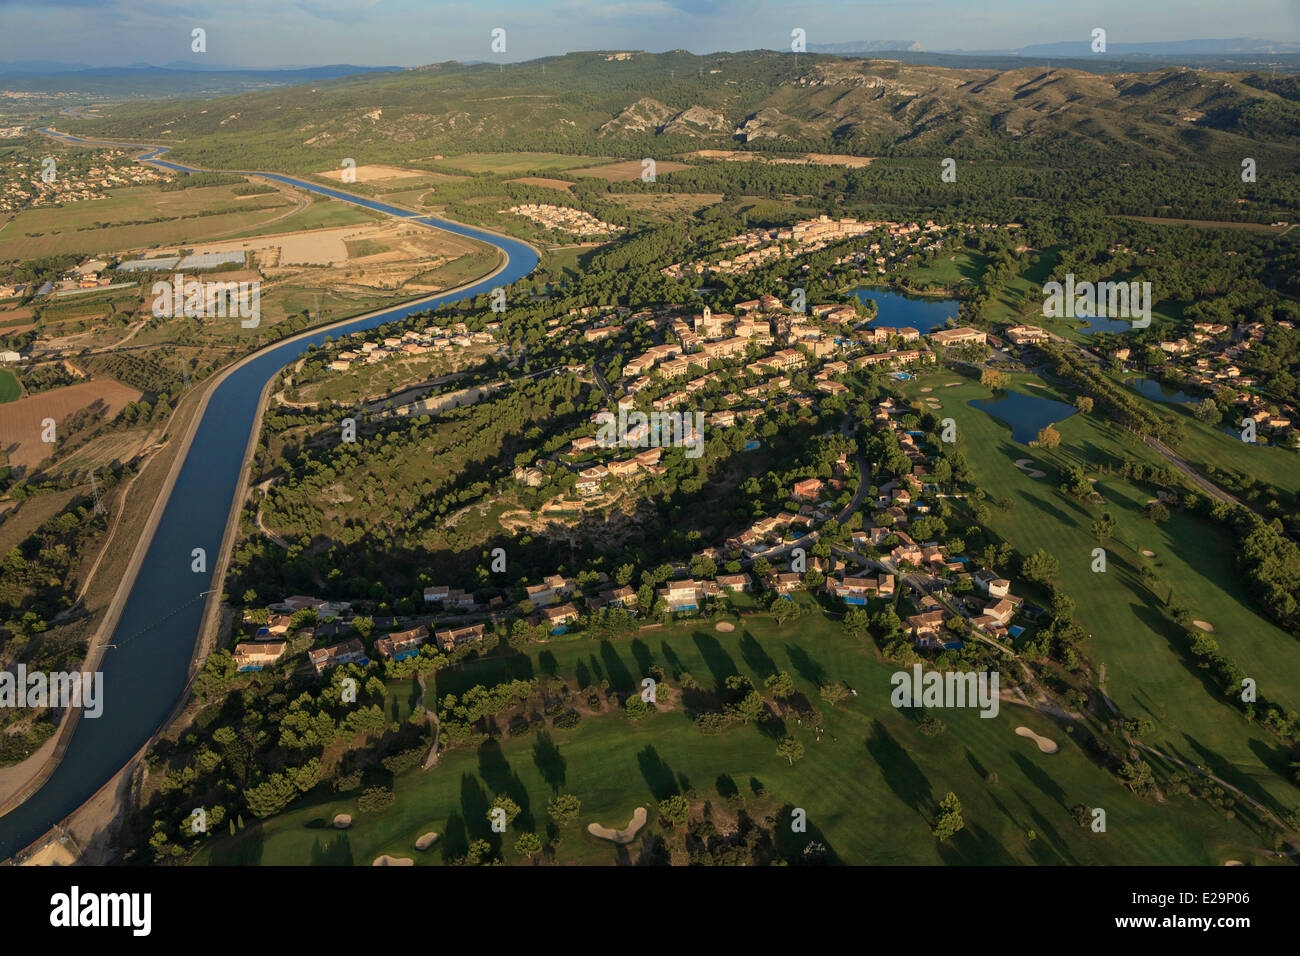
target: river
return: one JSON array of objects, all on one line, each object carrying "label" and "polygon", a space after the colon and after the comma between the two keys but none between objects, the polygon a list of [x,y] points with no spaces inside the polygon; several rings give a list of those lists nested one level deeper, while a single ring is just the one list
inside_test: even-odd
[{"label": "river", "polygon": [[[251,432],[260,425],[256,413],[262,389],[281,369],[327,338],[371,328],[509,284],[529,274],[539,261],[535,252],[522,242],[287,176],[257,173],[273,180],[493,245],[508,259],[502,272],[459,291],[401,306],[264,349],[224,379],[212,393],[131,590],[103,658],[103,713],[98,719],[80,719],[63,758],[43,787],[0,819],[0,860],[30,845],[84,803],[125,766],[167,718],[186,687],[190,662],[202,623],[206,591],[221,586],[214,574]],[[202,171],[156,159],[166,149],[132,146],[148,150],[141,158],[180,172]],[[195,548],[205,549],[208,573],[194,573],[191,555]],[[91,146],[99,143],[42,130],[50,135]]]}]

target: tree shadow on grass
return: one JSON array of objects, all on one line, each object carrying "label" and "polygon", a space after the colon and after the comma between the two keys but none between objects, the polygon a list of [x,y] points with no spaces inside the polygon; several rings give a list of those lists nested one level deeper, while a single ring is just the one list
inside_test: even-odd
[{"label": "tree shadow on grass", "polygon": [[471,774],[462,774],[461,785],[461,805],[464,823],[465,849],[462,853],[468,851],[468,840],[485,839],[499,849],[499,834],[493,832],[488,815],[490,800],[478,778]]},{"label": "tree shadow on grass", "polygon": [[[1071,851],[1067,843],[1055,826],[1041,812],[1031,807],[1028,812],[1038,839],[1030,841],[1030,849],[1036,860],[1046,865],[1080,865],[1078,860]],[[1043,852],[1050,850],[1050,854]],[[1050,856],[1054,858],[1042,858]]]},{"label": "tree shadow on grass", "polygon": [[696,632],[692,637],[701,655],[704,659],[714,679],[717,693],[722,694],[725,690],[726,677],[740,674],[731,656],[713,636]]},{"label": "tree shadow on grass", "polygon": [[[465,855],[469,848],[469,836],[464,818],[459,813],[452,811],[448,816],[439,840],[439,845],[444,863],[450,863],[454,860]],[[486,813],[486,804],[483,812]]]},{"label": "tree shadow on grass", "polygon": [[511,826],[526,830],[535,830],[535,823],[530,811],[530,797],[526,787],[518,775],[511,768],[496,740],[488,740],[478,747],[479,774],[495,794],[503,794],[510,797],[520,808],[520,813]]},{"label": "tree shadow on grass", "polygon": [[633,657],[636,662],[638,673],[643,676],[647,676],[654,663],[653,655],[649,647],[641,639],[635,638],[630,644]]},{"label": "tree shadow on grass", "polygon": [[879,721],[873,721],[865,746],[880,767],[884,778],[895,795],[907,806],[924,816],[934,805],[931,785],[922,771],[905,750]]},{"label": "tree shadow on grass", "polygon": [[743,659],[749,668],[757,675],[760,682],[768,677],[778,672],[778,668],[774,660],[747,630],[742,636],[738,645]]},{"label": "tree shadow on grass", "polygon": [[1068,810],[1065,792],[1050,775],[1022,754],[1010,751],[1011,757],[1026,778],[1044,794]]},{"label": "tree shadow on grass", "polygon": [[680,659],[674,650],[667,641],[662,641],[660,649],[664,659],[674,679],[678,678],[685,670]]},{"label": "tree shadow on grass", "polygon": [[[795,807],[788,803],[775,813],[772,834],[775,851],[778,856],[792,865],[842,865],[843,861],[820,829],[811,819],[804,816],[805,832],[796,832],[792,829]],[[812,853],[807,849],[814,844],[820,845],[825,851]]]},{"label": "tree shadow on grass", "polygon": [[639,684],[611,642],[602,640],[600,647],[600,652],[613,689],[621,693],[629,692],[635,689]]},{"label": "tree shadow on grass", "polygon": [[1003,843],[983,828],[967,821],[965,827],[948,840],[937,843],[937,852],[945,865],[1016,865],[1020,863],[1007,849]]},{"label": "tree shadow on grass", "polygon": [[226,837],[213,844],[210,854],[212,864],[219,866],[257,866],[262,864],[264,848],[264,840],[261,822],[251,825],[233,837]]},{"label": "tree shadow on grass", "polygon": [[637,758],[640,769],[654,799],[659,802],[680,792],[675,774],[667,764],[662,760],[653,746],[647,746],[637,754]]},{"label": "tree shadow on grass", "polygon": [[819,687],[826,683],[826,673],[823,667],[812,659],[803,648],[797,645],[786,643],[785,648],[789,660],[801,677],[815,686]]},{"label": "tree shadow on grass", "polygon": [[547,784],[557,793],[564,785],[566,777],[566,761],[549,732],[541,729],[537,734],[533,749],[533,759]]},{"label": "tree shadow on grass", "polygon": [[558,663],[553,653],[549,651],[542,651],[538,657],[538,665],[542,672],[549,677],[553,678],[557,676],[558,668]]},{"label": "tree shadow on grass", "polygon": [[322,838],[318,837],[314,842],[311,853],[311,866],[354,866],[354,860],[348,833],[340,833],[335,836]]}]

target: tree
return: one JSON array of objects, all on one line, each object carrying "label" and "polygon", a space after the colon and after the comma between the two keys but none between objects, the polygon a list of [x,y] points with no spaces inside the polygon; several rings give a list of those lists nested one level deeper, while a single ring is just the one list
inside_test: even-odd
[{"label": "tree", "polygon": [[991,389],[996,390],[1005,388],[1009,381],[1009,374],[990,368],[986,368],[981,371],[980,383]]},{"label": "tree", "polygon": [[918,730],[924,735],[930,737],[936,737],[942,734],[946,730],[946,726],[942,721],[937,718],[927,714],[921,720],[918,725]]},{"label": "tree", "polygon": [[870,615],[863,608],[854,607],[849,609],[844,618],[843,623],[844,628],[854,637],[863,638],[869,634]]},{"label": "tree", "polygon": [[839,682],[835,682],[821,686],[820,693],[822,699],[833,706],[835,706],[849,695],[849,690],[845,685]]},{"label": "tree", "polygon": [[541,839],[534,832],[524,832],[514,841],[514,849],[517,854],[524,856],[531,861],[534,856],[542,851],[543,847]]},{"label": "tree", "polygon": [[572,794],[557,794],[547,803],[547,812],[559,827],[564,828],[572,825],[578,818],[581,805],[579,798]]},{"label": "tree", "polygon": [[1092,522],[1091,529],[1093,535],[1100,541],[1104,541],[1110,537],[1114,532],[1116,524],[1115,520],[1109,512],[1104,512],[1100,519]]},{"label": "tree", "polygon": [[502,794],[497,794],[489,806],[488,815],[489,822],[494,822],[494,811],[499,809],[504,811],[507,825],[513,821],[522,810],[509,796]]},{"label": "tree", "polygon": [[690,813],[689,801],[683,796],[678,794],[670,796],[659,802],[658,808],[660,821],[665,825],[674,828],[685,825],[689,821]]},{"label": "tree", "polygon": [[783,671],[777,674],[770,675],[765,681],[765,685],[774,697],[783,699],[792,696],[796,691],[794,680],[788,672]]},{"label": "tree", "polygon": [[638,721],[649,715],[651,711],[650,704],[639,696],[634,694],[626,699],[624,706],[627,717],[634,722]]},{"label": "tree", "polygon": [[733,717],[743,723],[758,723],[766,713],[766,705],[758,691],[752,689],[736,703],[728,707]]},{"label": "tree", "polygon": [[1056,575],[1059,570],[1059,561],[1053,556],[1040,549],[1022,561],[1022,574],[1031,581],[1044,585],[1048,585]]},{"label": "tree", "polygon": [[1162,503],[1158,501],[1154,501],[1146,504],[1142,512],[1146,518],[1156,523],[1167,521],[1170,517],[1170,513],[1167,507]]},{"label": "tree", "polygon": [[793,601],[786,600],[784,597],[779,597],[773,603],[770,609],[772,615],[778,626],[782,625],[787,621],[792,619],[798,615],[798,610]]},{"label": "tree", "polygon": [[777,746],[777,754],[786,758],[791,766],[796,760],[800,759],[804,756],[805,750],[803,744],[796,738],[792,735],[787,735],[780,740]]},{"label": "tree", "polygon": [[1060,434],[1051,424],[1044,426],[1038,433],[1036,446],[1052,449],[1058,447],[1060,442]]},{"label": "tree", "polygon": [[1076,398],[1075,404],[1080,413],[1089,414],[1093,411],[1094,405],[1094,399],[1089,396],[1081,395]]},{"label": "tree", "polygon": [[948,840],[964,827],[964,821],[962,817],[962,808],[958,797],[952,792],[948,792],[941,802],[939,814],[931,833],[940,840]]},{"label": "tree", "polygon": [[1217,424],[1221,420],[1222,414],[1216,402],[1211,398],[1207,397],[1197,404],[1193,411],[1194,416],[1199,420],[1211,425]]}]

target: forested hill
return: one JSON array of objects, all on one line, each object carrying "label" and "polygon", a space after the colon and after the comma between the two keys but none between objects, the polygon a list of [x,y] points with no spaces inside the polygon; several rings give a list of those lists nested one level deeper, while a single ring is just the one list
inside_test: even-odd
[{"label": "forested hill", "polygon": [[1076,154],[1113,162],[1271,160],[1294,169],[1300,156],[1300,104],[1252,74],[1212,73],[1177,67],[1150,73],[1101,75],[1035,66],[1012,70],[958,69],[890,61],[756,51],[713,55],[588,52],[512,65],[441,63],[393,74],[358,76],[212,100],[120,106],[102,121],[75,123],[75,129],[177,144],[176,156],[215,166],[264,166],[304,170],[337,165],[339,150],[368,162],[452,155],[471,150],[538,150],[605,155],[656,156],[698,148],[746,148],[975,159],[1064,159]]}]

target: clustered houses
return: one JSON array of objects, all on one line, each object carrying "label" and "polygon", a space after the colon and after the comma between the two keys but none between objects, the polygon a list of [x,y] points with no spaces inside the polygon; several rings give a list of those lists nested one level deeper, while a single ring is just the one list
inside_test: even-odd
[{"label": "clustered houses", "polygon": [[464,612],[471,612],[477,610],[478,606],[473,596],[462,590],[442,585],[423,588],[423,598],[426,603],[440,603],[445,610],[454,610]]},{"label": "clustered houses", "polygon": [[[1167,355],[1167,366],[1183,373],[1185,385],[1197,386],[1211,393],[1226,388],[1233,393],[1231,418],[1236,425],[1244,418],[1252,419],[1260,429],[1271,432],[1276,440],[1294,446],[1300,444],[1300,431],[1294,426],[1300,411],[1288,403],[1270,403],[1255,390],[1259,383],[1253,375],[1243,373],[1243,367],[1262,343],[1267,327],[1259,322],[1239,324],[1235,331],[1225,324],[1200,322],[1194,324],[1192,334],[1184,338],[1159,342],[1158,347]],[[1130,348],[1120,348],[1113,353],[1119,362],[1128,362],[1133,356]],[[1284,320],[1274,323],[1283,328],[1294,328],[1293,323]]]},{"label": "clustered houses", "polygon": [[529,203],[514,206],[502,211],[525,217],[547,228],[580,236],[615,234],[624,231],[624,227],[603,222],[591,214],[576,209],[546,204]]},{"label": "clustered houses", "polygon": [[[832,563],[824,585],[826,593],[851,605],[863,605],[875,598],[894,598],[896,588],[906,582],[905,593],[914,613],[901,614],[910,637],[920,648],[937,649],[961,647],[962,641],[950,625],[960,616],[968,627],[996,640],[1018,635],[1021,629],[1012,623],[1024,602],[1010,591],[1010,582],[989,571],[968,572],[965,559],[951,557],[942,544],[917,542],[906,530],[914,514],[928,513],[928,507],[919,501],[924,489],[922,478],[928,476],[927,455],[903,429],[899,420],[909,411],[898,407],[892,399],[883,399],[872,408],[875,428],[893,432],[913,464],[914,473],[881,487],[871,519],[851,537],[855,556],[867,570],[850,571],[847,565]],[[797,575],[786,575],[773,570],[769,586],[783,594],[800,586]],[[969,580],[974,593],[964,598],[948,593],[949,584]],[[857,554],[866,547],[880,557],[872,558]]]},{"label": "clustered houses", "polygon": [[153,183],[167,178],[151,167],[136,164],[126,151],[111,149],[94,152],[91,159],[97,164],[82,168],[82,164],[65,156],[56,167],[57,174],[49,184],[40,177],[45,168],[40,161],[17,160],[5,165],[6,180],[0,192],[0,212],[16,211],[28,206],[60,205],[73,202],[104,199],[107,189]]},{"label": "clustered houses", "polygon": [[722,249],[741,249],[712,263],[678,263],[665,268],[663,274],[680,279],[683,275],[742,274],[764,264],[817,251],[844,238],[865,234],[885,225],[881,223],[862,223],[850,218],[836,220],[824,215],[815,220],[800,221],[790,227],[752,230],[723,242]]},{"label": "clustered houses", "polygon": [[744,552],[751,556],[758,555],[782,543],[786,532],[793,527],[811,528],[812,517],[782,511],[779,515],[757,520],[749,528],[726,540],[726,546],[728,550]]},{"label": "clustered houses", "polygon": [[1021,228],[1019,222],[1002,225],[990,223],[944,226],[929,220],[924,222],[860,221],[849,218],[836,220],[824,215],[815,220],[800,221],[791,227],[749,230],[722,243],[722,254],[713,260],[676,263],[660,271],[673,278],[719,274],[738,275],[782,259],[790,259],[817,251],[846,238],[876,234],[876,241],[838,258],[837,264],[852,264],[865,268],[870,266],[883,275],[888,265],[903,266],[915,255],[941,249],[946,239],[969,236],[981,231]]},{"label": "clustered houses", "polygon": [[470,333],[464,322],[458,322],[446,329],[430,329],[420,332],[409,330],[400,334],[357,342],[349,341],[346,348],[336,354],[327,367],[332,371],[343,372],[357,366],[375,364],[390,358],[411,356],[434,352],[443,352],[479,344],[494,342],[494,333],[500,329],[500,323],[490,323],[481,331]]}]

